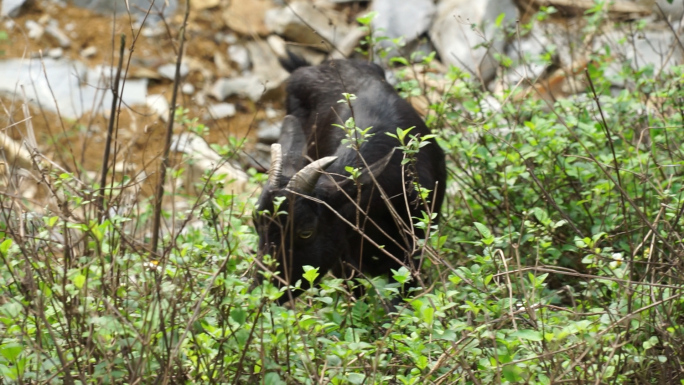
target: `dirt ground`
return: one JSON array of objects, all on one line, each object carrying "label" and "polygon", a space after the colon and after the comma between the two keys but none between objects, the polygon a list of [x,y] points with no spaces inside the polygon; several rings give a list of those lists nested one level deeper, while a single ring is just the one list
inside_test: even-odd
[{"label": "dirt ground", "polygon": [[[129,78],[149,78],[148,94],[163,94],[170,102],[172,91],[172,82],[159,76],[155,69],[160,65],[174,62],[177,55],[176,35],[182,20],[181,14],[166,21],[166,32],[156,37],[145,37],[133,26],[127,14],[114,20],[111,16],[98,15],[88,10],[68,5],[63,7],[50,3],[46,6],[36,2],[13,20],[20,33],[10,33],[8,40],[0,42],[0,50],[3,58],[18,58],[35,57],[59,45],[46,34],[39,40],[28,39],[24,27],[28,20],[40,21],[48,18],[57,21],[60,28],[68,34],[73,44],[64,51],[63,57],[78,60],[92,68],[98,65],[115,65],[118,60],[119,35],[126,34],[126,49],[124,59]],[[46,156],[67,170],[82,175],[100,171],[102,162],[108,119],[102,115],[86,114],[76,121],[61,118],[30,103],[31,125],[38,144]],[[144,170],[148,175],[156,173],[163,146],[167,124],[145,107],[124,107],[119,112],[115,135],[117,148],[116,161],[118,170],[134,175]],[[228,45],[214,38],[216,32],[226,29],[218,11],[205,10],[191,13],[185,56],[191,70],[186,80],[198,90],[204,89],[218,77],[227,76],[235,69],[224,64],[230,62],[226,54]],[[234,117],[217,120],[205,119],[206,109],[190,96],[179,93],[178,105],[188,109],[187,118],[197,118],[209,128],[208,143],[227,144],[230,137],[248,138],[247,149],[254,145],[257,121],[265,118],[264,106],[238,98],[226,100],[236,105],[237,113]],[[26,119],[21,109],[23,100],[14,100],[5,95],[0,98],[0,129],[14,139],[23,139],[27,134],[28,127],[26,123],[13,124]],[[88,47],[97,47],[97,54],[87,58],[80,57],[80,51]],[[265,104],[278,108],[278,100]],[[177,125],[174,129],[177,133],[186,128]],[[147,183],[143,190],[147,193],[152,192]],[[207,104],[217,102],[207,97]]]}]

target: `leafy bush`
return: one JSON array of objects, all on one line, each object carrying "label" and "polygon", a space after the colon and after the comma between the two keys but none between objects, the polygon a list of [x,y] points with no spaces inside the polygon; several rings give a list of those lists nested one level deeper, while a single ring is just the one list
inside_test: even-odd
[{"label": "leafy bush", "polygon": [[[446,75],[450,86],[430,107],[429,120],[449,157],[450,185],[439,228],[424,244],[423,274],[426,285],[394,308],[388,305],[409,277],[408,269],[397,270],[394,284],[381,277],[349,283],[329,277],[300,297],[293,308],[273,302],[283,293],[270,283],[256,284],[262,262],[253,255],[258,240],[249,220],[255,197],[229,194],[221,188],[223,176],[207,173],[203,195],[185,209],[165,213],[168,223],[160,252],[148,250],[153,207],[144,199],[130,207],[117,203],[118,186],[104,216],[93,202],[98,188],[72,188],[75,176],[67,173],[47,176],[59,208],[41,216],[25,213],[12,195],[0,194],[0,369],[3,383],[174,383],[334,384],[645,383],[673,383],[683,376],[682,226],[684,169],[683,164],[684,68],[675,67],[656,77],[648,67],[636,72],[626,66],[621,75],[634,86],[615,92],[608,82],[604,57],[598,55],[586,71],[587,93],[553,102],[513,87],[498,95],[486,92],[455,67]],[[399,86],[411,96],[426,92],[407,76]],[[348,284],[368,287],[364,298],[353,299]],[[312,268],[304,276],[312,282],[319,272]],[[433,55],[421,59],[429,66]]]}]

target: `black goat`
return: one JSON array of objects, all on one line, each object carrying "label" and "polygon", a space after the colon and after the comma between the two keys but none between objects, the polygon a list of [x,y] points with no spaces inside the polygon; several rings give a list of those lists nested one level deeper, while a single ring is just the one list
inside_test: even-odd
[{"label": "black goat", "polygon": [[[302,62],[292,61],[282,64],[292,72],[287,85],[287,114],[279,143],[273,145],[270,175],[259,201],[255,217],[261,254],[270,253],[279,263],[280,276],[288,283],[294,283],[302,278],[304,265],[318,267],[321,278],[330,269],[337,277],[349,277],[360,272],[372,276],[387,274],[403,265],[414,267],[414,239],[426,236],[424,231],[413,226],[411,217],[422,217],[421,210],[439,212],[444,195],[446,172],[443,152],[433,138],[415,155],[413,161],[403,164],[404,152],[394,149],[400,145],[399,140],[386,134],[396,134],[398,128],[407,129],[413,127],[410,136],[423,137],[431,133],[414,109],[385,80],[383,69],[374,64],[353,60],[334,60],[315,66],[301,66]],[[357,148],[342,140],[349,136],[338,125],[343,125],[351,116],[360,129],[372,127]],[[431,190],[426,202],[421,199],[412,182]],[[356,180],[350,180],[347,165],[362,170]],[[356,95],[350,102],[338,102],[344,99],[343,93]],[[308,283],[303,279],[302,288],[308,288]],[[275,215],[277,209],[286,214]],[[274,201],[280,202],[276,210]]]}]

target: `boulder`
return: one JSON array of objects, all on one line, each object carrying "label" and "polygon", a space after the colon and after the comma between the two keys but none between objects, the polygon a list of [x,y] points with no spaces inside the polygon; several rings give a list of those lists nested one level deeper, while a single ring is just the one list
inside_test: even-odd
[{"label": "boulder", "polygon": [[[403,0],[399,2],[395,0],[374,0],[370,9],[377,12],[377,16],[372,22],[372,27],[376,35],[385,36],[391,39],[403,37],[403,42],[409,46],[420,36],[428,31],[436,11],[436,7],[432,0]],[[399,52],[391,41],[387,40],[382,40],[379,45],[382,49],[389,49],[389,56],[397,56]]]},{"label": "boulder", "polygon": [[278,34],[291,41],[308,45],[319,50],[327,52],[339,43],[354,29],[346,23],[344,15],[332,9],[322,9],[309,2],[301,1],[296,1],[287,6],[266,11],[265,20],[266,27],[271,31]]},{"label": "boulder", "polygon": [[484,0],[480,1],[460,0],[443,0],[437,6],[437,16],[429,32],[432,41],[445,64],[457,66],[469,71],[482,81],[486,82],[494,76],[498,64],[493,55],[498,52],[502,53],[506,44],[504,32],[496,24],[498,17],[503,14],[504,18],[501,27],[512,25],[518,20],[518,9],[512,0]]}]

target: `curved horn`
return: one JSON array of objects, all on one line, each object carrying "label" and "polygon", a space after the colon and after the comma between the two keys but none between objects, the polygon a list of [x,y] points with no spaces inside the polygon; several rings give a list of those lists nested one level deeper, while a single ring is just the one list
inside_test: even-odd
[{"label": "curved horn", "polygon": [[279,188],[280,186],[279,182],[281,178],[282,172],[282,152],[281,145],[277,143],[271,144],[271,162],[269,171],[269,175],[268,184],[270,188]]},{"label": "curved horn", "polygon": [[307,195],[312,193],[318,180],[322,174],[320,174],[338,158],[335,156],[329,156],[317,160],[306,166],[295,174],[291,179],[287,186],[288,189],[302,193]]}]

